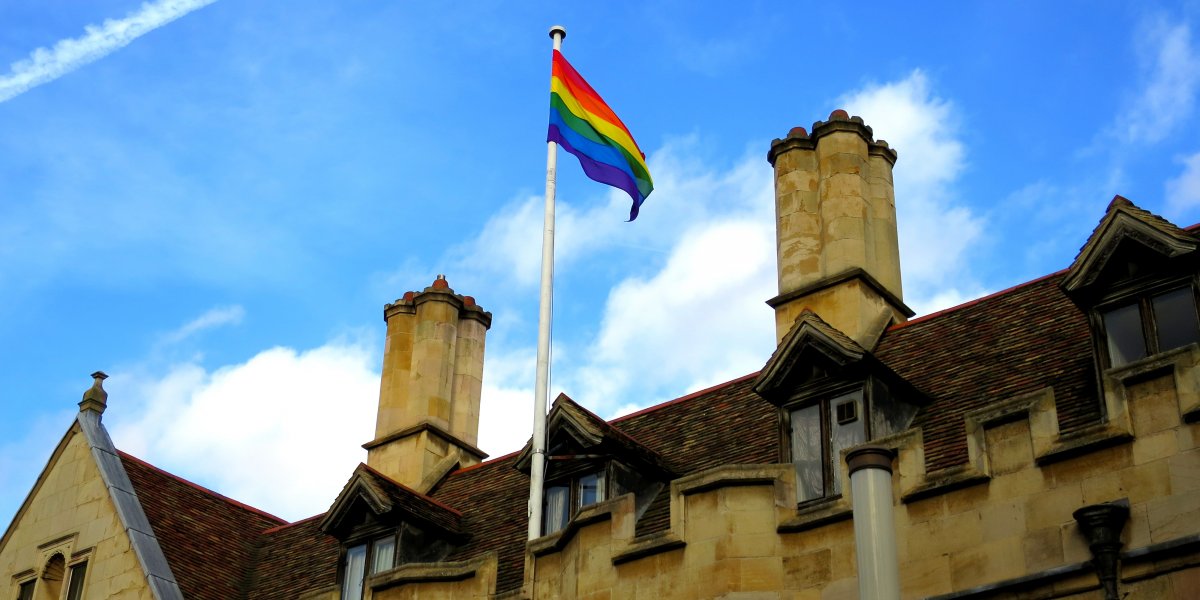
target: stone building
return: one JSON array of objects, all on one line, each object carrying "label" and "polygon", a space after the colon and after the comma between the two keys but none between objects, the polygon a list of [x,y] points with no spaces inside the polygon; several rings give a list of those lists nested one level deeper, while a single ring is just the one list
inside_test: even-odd
[{"label": "stone building", "polygon": [[[859,597],[860,579],[896,577],[892,598],[1196,598],[1200,587],[1200,334],[1197,316],[1200,230],[1180,227],[1115,197],[1077,257],[1065,270],[917,320],[903,303],[891,171],[897,155],[858,118],[836,110],[828,120],[773,142],[767,157],[775,168],[779,295],[767,301],[775,310],[779,345],[761,371],[608,422],[561,395],[549,414],[549,467],[542,538],[526,541],[529,450],[490,460],[476,446],[485,335],[492,318],[469,297],[453,293],[444,278],[385,307],[387,331],[377,425],[367,455],[324,514],[291,524],[184,480],[115,449],[100,420],[107,401],[100,372],[73,422],[0,542],[0,599],[156,598],[220,599],[639,598],[835,599]],[[856,526],[873,522],[878,535],[856,541]],[[883,485],[859,488],[862,473]]]}]

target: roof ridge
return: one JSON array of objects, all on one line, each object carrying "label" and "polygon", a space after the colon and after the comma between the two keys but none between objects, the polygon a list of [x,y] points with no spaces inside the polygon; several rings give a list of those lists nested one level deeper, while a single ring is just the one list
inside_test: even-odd
[{"label": "roof ridge", "polygon": [[752,373],[690,393],[686,395],[638,410],[638,411],[610,419],[607,423],[612,424],[623,421],[674,405],[717,390],[729,386],[735,385],[758,376],[761,371],[757,371]]},{"label": "roof ridge", "polygon": [[282,524],[288,524],[287,520],[229,497],[158,467],[144,460],[118,449],[118,454],[123,458],[128,459],[154,470],[185,485],[224,501],[229,504],[239,508],[276,521]]},{"label": "roof ridge", "polygon": [[469,466],[460,468],[447,474],[447,477],[457,474],[478,469],[487,466],[493,466],[507,459],[513,458],[521,452],[521,450],[517,450],[507,454],[471,465]]},{"label": "roof ridge", "polygon": [[259,534],[262,535],[272,534],[285,529],[295,526],[297,526],[322,517],[328,513],[321,513],[316,515],[302,519],[289,523],[285,523],[260,531]]},{"label": "roof ridge", "polygon": [[374,475],[383,479],[387,482],[392,484],[410,493],[439,507],[450,511],[461,517],[463,514],[461,511],[439,501],[426,494],[421,493],[397,481],[373,468],[365,463],[360,463],[360,467],[365,469]]},{"label": "roof ridge", "polygon": [[1070,268],[1065,268],[1009,287],[935,312],[924,315],[920,317],[892,325],[885,330],[889,332],[908,327],[908,326],[925,322],[937,317],[961,310],[1017,291],[1024,288],[1063,274],[1067,272]]}]

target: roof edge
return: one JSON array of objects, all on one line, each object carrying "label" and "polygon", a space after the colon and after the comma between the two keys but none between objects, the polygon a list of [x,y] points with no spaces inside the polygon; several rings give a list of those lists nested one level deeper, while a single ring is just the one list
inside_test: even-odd
[{"label": "roof edge", "polygon": [[189,487],[221,500],[233,506],[275,521],[282,525],[289,524],[287,520],[250,505],[244,503],[227,496],[168,471],[124,451],[117,449],[117,453],[121,458],[131,460],[140,464]]},{"label": "roof edge", "polygon": [[100,414],[94,411],[82,411],[75,417],[109,494],[136,557],[141,567],[151,594],[157,600],[183,600],[183,596],[160,545],[117,451],[101,421]]}]

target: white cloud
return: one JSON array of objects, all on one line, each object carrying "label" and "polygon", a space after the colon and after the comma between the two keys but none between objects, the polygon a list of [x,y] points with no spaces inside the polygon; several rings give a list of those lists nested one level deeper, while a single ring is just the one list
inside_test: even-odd
[{"label": "white cloud", "polygon": [[1200,152],[1181,159],[1184,167],[1182,172],[1178,176],[1167,181],[1165,185],[1165,195],[1167,202],[1167,214],[1172,218],[1178,218],[1194,212],[1196,208],[1200,206]]},{"label": "white cloud", "polygon": [[1139,45],[1137,49],[1144,73],[1137,87],[1142,91],[1135,96],[1113,126],[1115,132],[1123,141],[1152,143],[1160,140],[1173,131],[1174,127],[1191,114],[1200,80],[1200,57],[1192,43],[1189,24],[1185,23],[1171,24],[1162,16],[1142,24],[1136,37]]},{"label": "white cloud", "polygon": [[[626,193],[589,182],[583,190],[569,190],[559,187],[555,210],[555,270],[574,264],[594,261],[601,255],[633,249],[666,257],[681,234],[695,224],[755,209],[749,203],[757,201],[747,190],[769,184],[770,170],[760,153],[722,173],[692,157],[702,143],[696,136],[674,140],[650,156],[649,165],[657,187],[646,201],[636,222],[626,223],[630,202]],[[544,204],[541,196],[527,196],[515,199],[489,219],[480,235],[450,250],[451,271],[463,274],[462,279],[456,276],[454,286],[473,290],[488,287],[502,274],[506,291],[513,286],[534,290],[539,285]],[[560,153],[560,170],[578,167],[571,156]]]},{"label": "white cloud", "polygon": [[118,447],[174,473],[178,473],[240,501],[292,520],[325,511],[357,463],[366,460],[361,444],[372,439],[379,385],[379,349],[362,341],[337,341],[303,352],[281,347],[264,350],[244,363],[222,367],[210,372],[196,364],[177,364],[161,376],[146,375],[116,376],[109,380],[110,398],[106,418]]},{"label": "white cloud", "polygon": [[599,334],[588,353],[588,362],[569,378],[591,405],[605,413],[629,412],[629,405],[645,406],[689,390],[702,388],[757,370],[767,361],[774,342],[774,317],[763,301],[775,295],[774,238],[770,224],[748,218],[705,223],[684,234],[661,271],[649,279],[627,278],[613,289],[607,301]]},{"label": "white cloud", "polygon": [[164,343],[172,344],[177,343],[195,334],[205,330],[226,325],[239,325],[245,316],[245,310],[239,304],[225,307],[216,307],[207,311],[196,318],[163,336]]},{"label": "white cloud", "polygon": [[961,141],[956,110],[952,103],[933,94],[926,74],[916,69],[904,79],[880,85],[871,85],[842,97],[841,101],[850,114],[859,115],[875,130],[878,139],[886,139],[900,156],[893,172],[906,303],[921,314],[944,308],[947,300],[970,295],[960,290],[978,289],[966,269],[966,255],[981,238],[983,221],[955,197],[953,185],[965,166],[965,147]]},{"label": "white cloud", "polygon": [[34,87],[51,81],[122,48],[141,36],[217,0],[160,0],[156,2],[142,4],[138,10],[121,19],[107,19],[100,26],[86,25],[84,36],[60,40],[51,48],[37,48],[25,59],[12,63],[10,74],[0,77],[0,102],[6,101]]},{"label": "white cloud", "polygon": [[493,352],[490,348],[485,354],[485,371],[482,393],[479,439],[478,446],[493,458],[521,449],[532,435],[533,380],[536,358],[534,347],[509,351]]}]

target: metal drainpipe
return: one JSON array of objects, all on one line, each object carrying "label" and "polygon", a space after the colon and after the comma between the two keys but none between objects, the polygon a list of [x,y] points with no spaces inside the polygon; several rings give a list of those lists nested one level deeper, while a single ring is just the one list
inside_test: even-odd
[{"label": "metal drainpipe", "polygon": [[900,591],[896,534],[892,493],[892,450],[878,446],[866,446],[849,451],[846,456],[850,477],[858,579],[860,600],[900,600]]}]

